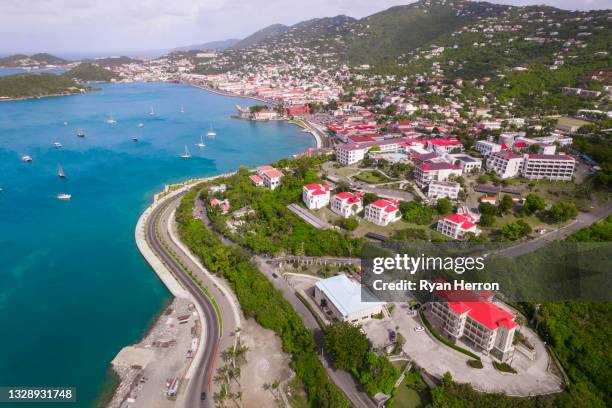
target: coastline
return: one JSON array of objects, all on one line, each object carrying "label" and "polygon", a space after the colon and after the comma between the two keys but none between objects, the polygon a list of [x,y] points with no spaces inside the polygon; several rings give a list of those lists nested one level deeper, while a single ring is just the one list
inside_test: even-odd
[{"label": "coastline", "polygon": [[[239,98],[244,98],[254,100],[268,104],[274,105],[275,103],[271,101],[261,98],[252,96],[247,96],[219,90],[215,89],[211,87],[200,85],[189,82],[183,82],[197,88],[216,94],[224,96]],[[280,119],[277,121],[283,121],[289,124],[295,125],[305,130],[306,132],[311,134],[315,140],[316,148],[318,149],[323,147],[323,143],[321,135],[319,135],[317,131],[309,122],[305,120],[301,120],[306,127],[302,126],[298,123],[291,119]]]},{"label": "coastline", "polygon": [[81,95],[97,91],[98,89],[93,88],[83,92],[73,93],[64,93],[44,95],[36,96],[32,96],[13,98],[0,98],[0,102],[6,102],[19,101],[36,99],[40,99],[52,97],[73,96]]},{"label": "coastline", "polygon": [[[167,200],[189,189],[198,184],[233,175],[236,171],[207,177],[190,179],[183,182],[164,186],[164,190],[155,194],[152,202],[142,213],[137,222],[135,229],[135,238],[138,249],[153,271],[172,295],[169,303],[165,304],[151,320],[149,325],[138,341],[130,345],[124,346],[114,358],[110,365],[112,383],[105,393],[105,396],[100,396],[99,403],[106,407],[119,407],[127,398],[141,376],[140,370],[135,370],[126,367],[117,362],[124,350],[142,346],[152,334],[165,330],[165,322],[164,318],[165,312],[171,308],[179,302],[186,302],[193,303],[191,296],[153,252],[149,246],[145,236],[144,229],[148,218],[153,210]],[[201,327],[201,321],[202,311],[198,310],[197,319]],[[198,346],[195,359],[200,355],[203,348]],[[191,364],[186,372],[190,373]],[[206,335],[202,329],[201,336]],[[201,337],[199,344],[204,340]]]}]

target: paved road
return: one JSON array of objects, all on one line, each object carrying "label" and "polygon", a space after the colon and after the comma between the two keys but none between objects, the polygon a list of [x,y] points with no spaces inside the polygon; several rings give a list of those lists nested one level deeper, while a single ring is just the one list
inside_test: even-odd
[{"label": "paved road", "polygon": [[211,381],[212,369],[217,352],[217,343],[220,336],[220,329],[218,317],[210,300],[192,280],[164,246],[168,242],[160,237],[160,232],[164,230],[164,222],[172,205],[177,205],[182,195],[179,195],[154,209],[147,221],[145,228],[147,241],[152,250],[163,262],[186,290],[188,290],[205,314],[199,317],[203,320],[203,328],[206,332],[207,341],[199,346],[205,348],[200,361],[193,361],[193,364],[197,364],[196,373],[188,385],[185,398],[185,406],[190,408],[195,407],[213,407],[214,404],[210,395],[205,401],[200,401],[201,392],[209,393],[209,385]]},{"label": "paved road", "polygon": [[497,255],[501,255],[507,257],[517,257],[536,250],[551,242],[564,239],[581,229],[585,228],[606,217],[612,214],[612,202],[608,202],[605,206],[594,208],[591,212],[585,213],[579,213],[577,219],[568,225],[560,229],[550,232],[535,239],[514,245],[496,252]]},{"label": "paved road", "polygon": [[[323,348],[323,334],[316,319],[310,311],[297,296],[294,290],[284,278],[274,278],[275,269],[267,263],[266,259],[258,255],[254,255],[251,260],[257,265],[259,269],[272,283],[275,288],[282,291],[285,298],[292,306],[302,319],[306,327],[314,331],[315,336],[315,340],[320,350]],[[325,356],[318,355],[332,381],[339,387],[356,407],[361,408],[371,408],[377,406],[362,388],[355,380],[351,374],[346,371],[334,369],[331,363]],[[206,213],[206,209],[202,206],[194,203],[196,209],[197,215],[211,231],[213,231],[211,222]],[[225,244],[238,247],[238,245],[223,235],[217,233],[217,235]]]}]

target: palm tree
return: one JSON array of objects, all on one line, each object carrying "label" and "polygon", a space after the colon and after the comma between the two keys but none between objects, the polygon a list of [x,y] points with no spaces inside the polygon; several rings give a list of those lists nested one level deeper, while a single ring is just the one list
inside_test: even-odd
[{"label": "palm tree", "polygon": [[240,407],[242,406],[242,393],[241,391],[237,391],[237,392],[233,394],[236,400],[237,399],[241,402],[238,404],[237,402],[237,406]]}]

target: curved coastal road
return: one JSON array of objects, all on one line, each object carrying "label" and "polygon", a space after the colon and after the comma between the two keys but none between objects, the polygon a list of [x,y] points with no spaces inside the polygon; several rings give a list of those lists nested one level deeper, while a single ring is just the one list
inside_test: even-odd
[{"label": "curved coastal road", "polygon": [[[147,242],[155,254],[166,266],[181,284],[190,294],[203,311],[202,322],[202,330],[205,330],[205,339],[199,347],[204,347],[202,358],[198,361],[191,362],[197,365],[192,378],[187,386],[185,401],[185,407],[214,407],[209,388],[212,379],[214,364],[217,352],[217,344],[220,337],[220,326],[218,317],[211,301],[193,281],[165,246],[169,244],[160,238],[161,231],[164,227],[162,220],[167,218],[170,211],[178,202],[182,196],[182,194],[168,200],[154,209],[148,218],[145,227]],[[204,401],[199,401],[201,392],[206,392],[208,398]]]}]

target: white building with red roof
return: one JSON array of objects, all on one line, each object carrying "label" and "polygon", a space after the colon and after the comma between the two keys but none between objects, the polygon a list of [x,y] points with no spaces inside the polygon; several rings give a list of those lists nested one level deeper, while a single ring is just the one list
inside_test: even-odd
[{"label": "white building with red roof", "polygon": [[[438,320],[442,327],[442,333],[453,342],[457,342],[459,339],[471,346],[476,350],[492,356],[500,361],[505,362],[513,355],[513,341],[518,325],[514,320],[514,315],[489,301],[485,297],[468,290],[437,290],[434,294],[435,301],[431,303],[430,312]],[[436,283],[450,285],[439,278]]]},{"label": "white building with red roof", "polygon": [[512,153],[498,152],[490,154],[487,160],[487,168],[492,170],[502,179],[514,177],[518,175],[522,168],[524,159],[522,155]]},{"label": "white building with red roof", "polygon": [[452,151],[463,150],[463,146],[460,140],[453,138],[445,139],[440,138],[436,139],[431,139],[427,141],[427,149],[438,154],[450,153]]},{"label": "white building with red roof", "polygon": [[[251,176],[250,178],[252,182],[256,185],[262,185],[268,189],[273,190],[279,186],[280,186],[281,180],[284,175],[280,170],[268,165],[256,167],[257,172],[257,176]],[[259,183],[259,179],[261,179],[261,183]]]},{"label": "white building with red roof", "polygon": [[380,199],[371,203],[365,207],[364,219],[375,224],[385,226],[392,222],[398,221],[401,217],[401,214],[399,210],[399,203],[396,199],[386,198],[384,199]]},{"label": "white building with red roof", "polygon": [[457,176],[461,176],[463,171],[461,167],[452,164],[447,162],[429,162],[429,161],[421,164],[416,167],[414,175],[416,183],[421,187],[427,186],[433,181],[446,181],[452,175]]},{"label": "white building with red roof", "polygon": [[342,192],[337,194],[332,197],[330,207],[332,211],[346,218],[353,216],[360,212],[363,208],[363,194],[356,192]]},{"label": "white building with red roof", "polygon": [[480,231],[476,225],[476,219],[468,213],[461,214],[454,214],[440,219],[437,224],[437,231],[445,235],[455,239],[463,239],[467,233],[472,233],[476,235],[480,235]]},{"label": "white building with red roof", "polygon": [[321,184],[314,183],[303,186],[303,192],[302,197],[305,204],[308,209],[319,209],[324,207],[328,205],[330,201],[330,186],[327,184]]}]

